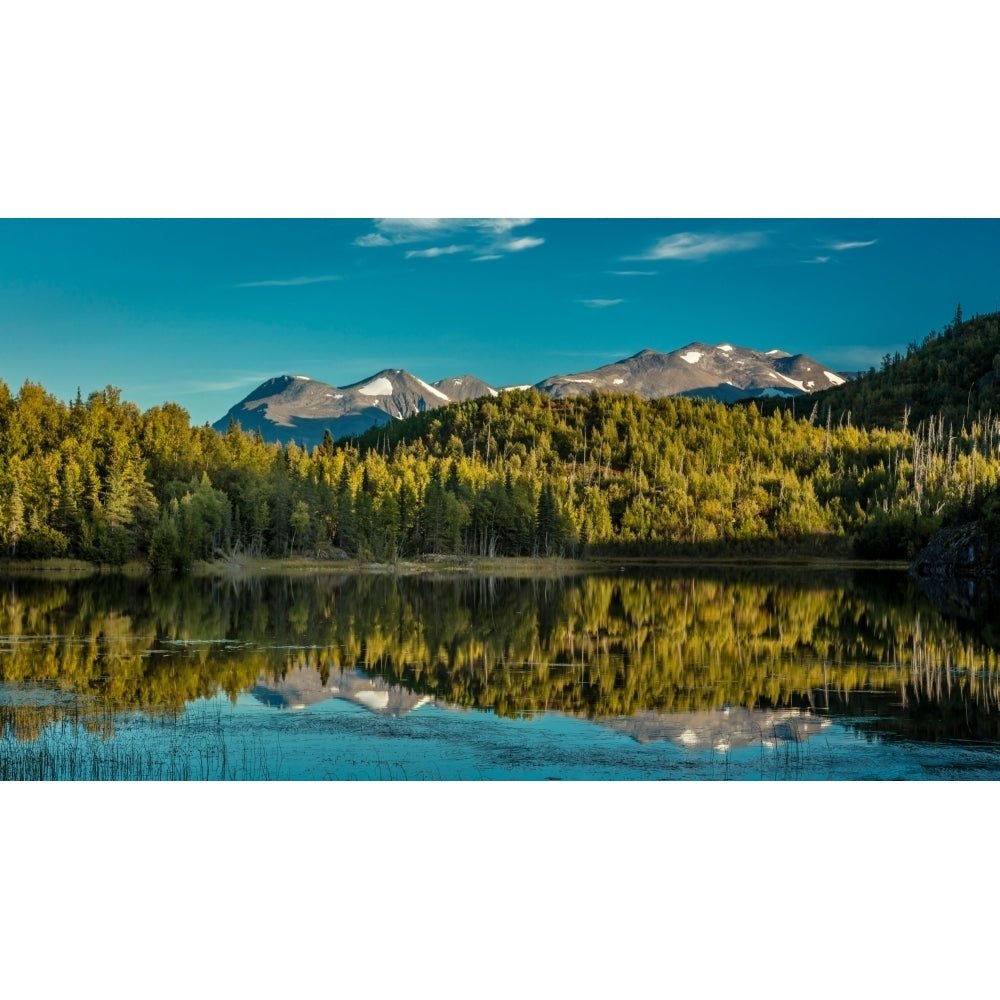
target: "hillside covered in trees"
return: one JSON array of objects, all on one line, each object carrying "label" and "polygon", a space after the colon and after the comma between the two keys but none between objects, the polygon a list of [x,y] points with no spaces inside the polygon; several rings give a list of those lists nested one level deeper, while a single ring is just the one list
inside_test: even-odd
[{"label": "hillside covered in trees", "polygon": [[935,419],[947,433],[959,433],[964,425],[986,421],[1000,414],[1000,313],[996,312],[964,320],[960,304],[951,322],[940,332],[931,331],[920,346],[911,342],[905,354],[884,355],[879,371],[873,368],[843,386],[814,393],[809,399],[797,398],[794,411],[791,402],[778,398],[761,402],[765,412],[788,409],[806,416],[813,409],[815,420],[846,420],[868,428],[883,427],[902,429]]},{"label": "hillside covered in trees", "polygon": [[[0,381],[0,547],[14,560],[72,556],[111,566],[140,558],[155,568],[180,567],[221,556],[347,555],[385,561],[428,553],[492,556],[792,551],[856,552],[865,556],[908,557],[944,522],[968,511],[994,489],[1000,470],[1000,421],[970,400],[967,419],[935,413],[919,389],[903,390],[904,376],[940,388],[950,368],[931,378],[929,357],[973,373],[971,354],[987,356],[997,316],[957,324],[907,357],[836,392],[807,415],[778,407],[765,414],[757,404],[729,407],[712,401],[675,397],[649,401],[611,393],[558,401],[530,389],[459,403],[336,443],[329,437],[309,453],[293,444],[268,444],[232,425],[225,434],[190,424],[186,411],[171,403],[142,412],[111,387],[65,404],[29,382],[15,395]],[[910,416],[894,420],[891,399],[907,395]],[[984,401],[996,385],[980,378]],[[874,423],[879,412],[886,413],[886,427]]]}]

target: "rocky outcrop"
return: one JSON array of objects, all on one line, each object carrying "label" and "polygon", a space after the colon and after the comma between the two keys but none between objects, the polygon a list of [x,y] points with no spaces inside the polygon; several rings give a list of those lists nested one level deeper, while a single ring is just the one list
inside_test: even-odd
[{"label": "rocky outcrop", "polygon": [[996,598],[1000,591],[1000,547],[978,522],[941,529],[916,557],[910,568],[911,575],[917,577],[923,589],[938,608],[946,613],[975,622],[987,621],[996,611]]},{"label": "rocky outcrop", "polygon": [[921,578],[946,579],[977,579],[1000,576],[1000,548],[977,522],[941,529],[916,557],[911,567],[911,572]]}]

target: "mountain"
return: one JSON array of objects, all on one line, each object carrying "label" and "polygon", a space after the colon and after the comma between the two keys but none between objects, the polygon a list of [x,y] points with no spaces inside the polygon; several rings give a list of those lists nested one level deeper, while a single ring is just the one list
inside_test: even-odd
[{"label": "mountain", "polygon": [[[454,376],[429,384],[403,369],[385,369],[364,380],[339,388],[303,375],[285,375],[265,381],[212,426],[223,434],[234,420],[246,431],[259,431],[264,440],[296,443],[309,449],[321,443],[327,430],[334,439],[358,435],[378,426],[452,403],[499,394],[497,389],[473,375]],[[790,397],[845,383],[845,377],[805,355],[777,351],[763,352],[722,344],[693,343],[667,354],[646,349],[631,357],[599,368],[571,375],[555,375],[536,384],[533,388],[557,398],[586,395],[595,390],[637,394],[646,399],[675,395],[702,396],[726,402],[771,396]]]},{"label": "mountain", "polygon": [[473,375],[463,375],[432,382],[433,387],[446,395],[451,401],[458,402],[481,397],[498,395],[498,390]]},{"label": "mountain", "polygon": [[668,353],[643,350],[629,358],[595,369],[570,375],[553,376],[537,384],[536,388],[557,398],[586,395],[595,390],[638,393],[643,399],[675,395],[710,397],[725,402],[764,396],[796,396],[841,384],[847,380],[827,366],[803,354],[792,355],[781,351],[762,352],[725,344],[715,346],[697,342]]},{"label": "mountain", "polygon": [[[266,380],[212,426],[224,434],[231,420],[238,422],[244,431],[259,431],[265,440],[296,443],[311,448],[322,442],[326,429],[335,439],[359,434],[373,427],[475,396],[496,394],[496,390],[475,376],[460,376],[431,385],[402,369],[385,369],[368,378],[344,387],[336,387],[303,375],[285,375]],[[450,387],[451,392],[444,392],[438,385]]]}]

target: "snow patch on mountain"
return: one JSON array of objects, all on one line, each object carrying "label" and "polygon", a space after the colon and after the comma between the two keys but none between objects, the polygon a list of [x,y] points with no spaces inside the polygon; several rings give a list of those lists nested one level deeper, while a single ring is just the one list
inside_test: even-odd
[{"label": "snow patch on mountain", "polygon": [[804,393],[807,391],[802,381],[790,378],[781,373],[777,373],[780,378],[799,389]]},{"label": "snow patch on mountain", "polygon": [[392,384],[388,378],[380,377],[360,388],[358,392],[364,395],[373,396],[391,395],[394,391]]},{"label": "snow patch on mountain", "polygon": [[695,351],[689,351],[679,356],[683,360],[690,364],[694,364],[701,360],[704,355],[703,352]]},{"label": "snow patch on mountain", "polygon": [[734,350],[733,346],[729,344],[718,344],[718,350],[728,353]]},{"label": "snow patch on mountain", "polygon": [[824,371],[824,374],[830,381],[833,385],[843,385],[846,380],[842,377],[834,373],[828,371]]},{"label": "snow patch on mountain", "polygon": [[450,402],[450,398],[444,393],[420,379],[416,377],[416,380],[422,387],[446,402]]}]

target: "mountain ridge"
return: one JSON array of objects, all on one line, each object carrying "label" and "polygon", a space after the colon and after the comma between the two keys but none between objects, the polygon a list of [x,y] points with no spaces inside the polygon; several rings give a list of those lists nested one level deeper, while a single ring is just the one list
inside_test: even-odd
[{"label": "mountain ridge", "polygon": [[[386,368],[342,388],[302,375],[282,375],[266,380],[211,426],[224,433],[234,421],[244,430],[258,432],[267,440],[315,447],[328,431],[334,439],[357,435],[369,429],[442,406],[526,386],[495,387],[473,374],[454,376],[429,383],[403,368]],[[775,350],[764,352],[725,343],[716,345],[695,341],[669,353],[646,347],[626,358],[590,370],[545,378],[530,387],[558,399],[589,394],[594,391],[633,392],[646,399],[677,395],[710,398],[729,403],[745,399],[772,396],[787,398],[842,384],[848,379],[807,355]]]},{"label": "mountain ridge", "polygon": [[596,389],[625,392],[634,391],[645,398],[679,395],[701,396],[726,402],[766,395],[798,395],[841,384],[846,380],[826,366],[804,354],[791,355],[781,351],[763,352],[724,343],[715,345],[694,341],[674,351],[663,353],[646,348],[629,357],[598,368],[569,375],[556,375],[536,384],[536,388],[557,398],[585,394]]}]

